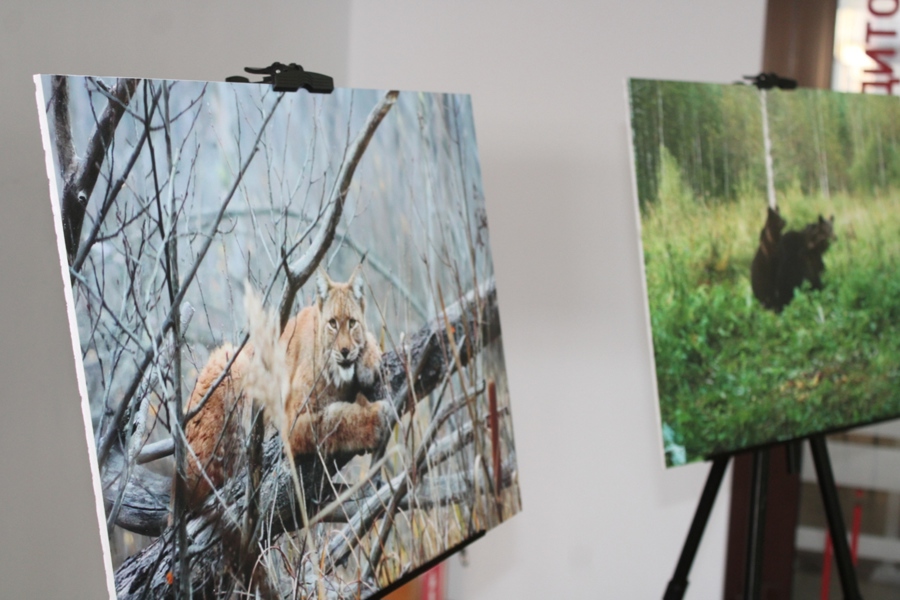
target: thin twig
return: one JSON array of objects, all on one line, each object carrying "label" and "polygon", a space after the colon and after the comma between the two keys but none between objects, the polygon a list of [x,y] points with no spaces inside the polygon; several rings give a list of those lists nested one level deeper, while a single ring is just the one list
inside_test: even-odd
[{"label": "thin twig", "polygon": [[[223,202],[216,219],[210,229],[198,253],[194,263],[185,277],[178,294],[172,303],[174,311],[181,302],[215,238],[215,234],[227,207],[237,190],[241,180],[246,172],[257,151],[259,142],[270,120],[283,98],[283,94],[279,94],[261,126],[251,150]],[[102,440],[98,449],[98,460],[100,464],[104,463],[113,441],[120,427],[127,408],[144,375],[155,353],[151,350],[146,352],[130,385],[127,389],[108,428],[107,433]],[[174,313],[172,309],[155,339],[154,347],[158,347],[163,337],[173,325]]]},{"label": "thin twig", "polygon": [[287,283],[280,311],[280,326],[282,331],[289,319],[297,292],[313,273],[333,241],[336,228],[342,214],[344,202],[356,168],[378,126],[397,99],[399,92],[390,90],[370,113],[362,129],[345,154],[346,158],[338,174],[329,202],[328,209],[323,218],[324,223],[317,232],[308,249],[295,265],[287,269]]},{"label": "thin twig", "polygon": [[[113,89],[107,105],[96,125],[85,152],[85,156],[74,168],[70,168],[68,177],[63,173],[65,178],[61,200],[63,227],[69,265],[73,263],[78,248],[83,220],[88,202],[100,173],[104,156],[112,145],[116,128],[124,113],[127,105],[135,91],[139,80],[135,79],[119,79]],[[57,120],[61,117],[68,119],[67,112],[60,109],[55,114]]]}]

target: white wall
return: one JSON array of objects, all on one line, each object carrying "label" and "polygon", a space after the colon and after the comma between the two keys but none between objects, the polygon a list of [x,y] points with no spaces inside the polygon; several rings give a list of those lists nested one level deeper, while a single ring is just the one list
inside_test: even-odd
[{"label": "white wall", "polygon": [[[348,85],[467,92],[473,95],[501,309],[524,506],[524,512],[471,547],[465,570],[452,558],[451,600],[518,598],[660,598],[673,569],[709,467],[701,464],[664,473],[659,455],[627,145],[624,79],[630,76],[729,82],[760,70],[765,3],[710,0],[625,2],[483,1],[352,0]],[[721,597],[729,493],[720,496],[692,575],[689,598]]]},{"label": "white wall", "polygon": [[[339,84],[473,93],[504,327],[525,510],[469,550],[469,568],[453,574],[455,598],[643,598],[660,596],[673,567],[706,474],[705,464],[664,473],[658,455],[626,146],[624,77],[637,76],[729,81],[760,70],[764,1],[723,3],[714,0],[625,2],[353,0],[260,1],[233,8],[206,1],[190,4],[173,0],[129,4],[112,0],[73,3],[56,0],[37,3],[4,3],[0,8],[0,207],[0,598],[101,598],[105,587],[85,446],[65,316],[31,74],[39,72],[220,79],[246,66],[293,60],[335,76]],[[721,495],[697,562],[689,598],[711,598],[721,594],[727,494]]]},{"label": "white wall", "polygon": [[106,586],[83,427],[66,319],[32,75],[38,73],[129,75],[164,78],[217,79],[240,73],[243,67],[295,61],[346,81],[349,1],[255,1],[236,8],[222,8],[222,3],[169,0],[142,2],[54,0],[28,3],[17,1],[0,3],[0,166],[0,598],[89,599],[106,597]]}]

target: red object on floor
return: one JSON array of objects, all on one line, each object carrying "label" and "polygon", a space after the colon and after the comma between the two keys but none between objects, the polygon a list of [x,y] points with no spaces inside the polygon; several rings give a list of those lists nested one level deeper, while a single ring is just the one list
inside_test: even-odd
[{"label": "red object on floor", "polygon": [[421,576],[422,582],[422,600],[444,600],[444,582],[445,578],[444,573],[445,566],[442,562]]},{"label": "red object on floor", "polygon": [[444,600],[445,594],[445,563],[441,563],[388,595],[384,600]]}]

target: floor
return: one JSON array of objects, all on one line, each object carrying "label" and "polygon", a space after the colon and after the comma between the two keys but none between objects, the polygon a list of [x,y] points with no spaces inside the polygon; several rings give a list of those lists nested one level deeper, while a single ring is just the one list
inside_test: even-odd
[{"label": "floor", "polygon": [[[841,582],[834,564],[832,566],[828,596],[822,596],[822,555],[817,553],[799,552],[794,576],[792,600],[839,600],[844,597],[841,587]],[[861,596],[867,600],[895,600],[900,597],[900,568],[896,565],[875,564],[871,561],[860,561],[857,570],[858,583]]]}]

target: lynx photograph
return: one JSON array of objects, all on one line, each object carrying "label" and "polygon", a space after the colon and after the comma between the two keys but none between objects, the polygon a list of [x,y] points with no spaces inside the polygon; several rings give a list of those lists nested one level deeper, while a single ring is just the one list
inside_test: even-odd
[{"label": "lynx photograph", "polygon": [[262,84],[55,76],[35,76],[62,272],[98,503],[102,542],[107,555],[110,593],[119,599],[205,598],[372,599],[520,511],[520,497],[498,306],[471,103],[466,95],[339,89],[328,95],[277,92]]},{"label": "lynx photograph", "polygon": [[761,91],[751,85],[715,85],[635,79],[629,82],[633,157],[657,387],[661,435],[667,464],[673,466],[759,446],[900,416],[900,100],[892,97],[843,94],[817,90]]}]

